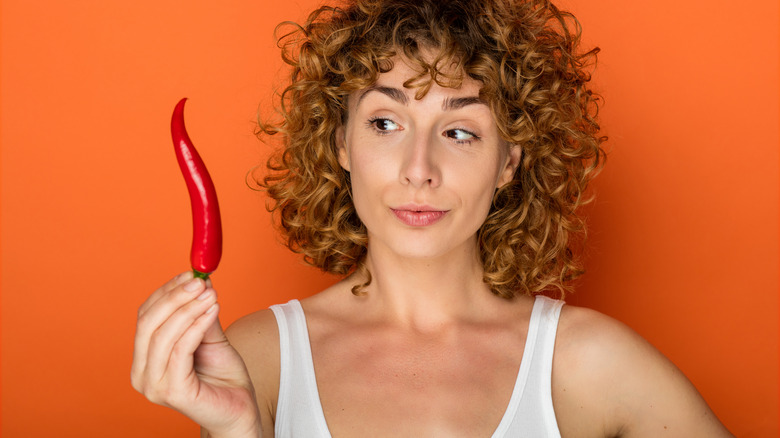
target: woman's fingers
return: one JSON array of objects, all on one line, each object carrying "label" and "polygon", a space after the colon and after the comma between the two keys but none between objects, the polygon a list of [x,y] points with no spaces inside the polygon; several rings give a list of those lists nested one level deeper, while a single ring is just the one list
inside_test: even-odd
[{"label": "woman's fingers", "polygon": [[202,294],[206,289],[205,282],[201,279],[194,278],[184,282],[180,283],[175,287],[161,294],[153,304],[143,309],[139,309],[137,332],[137,336],[142,339],[146,339],[175,312],[178,308],[194,299]]},{"label": "woman's fingers", "polygon": [[[214,289],[207,289],[176,309],[150,336],[148,342],[146,363],[144,374],[149,383],[153,385],[169,379],[168,372],[176,348],[182,337],[188,332],[193,331],[193,324],[198,318],[206,313],[217,301]],[[187,338],[191,340],[190,345],[184,345],[182,348],[194,351],[202,339],[206,327],[199,330],[195,327],[193,335],[198,339]],[[184,365],[192,369],[194,364],[190,358]]]},{"label": "woman's fingers", "polygon": [[167,370],[167,375],[171,382],[175,382],[185,388],[178,388],[178,393],[183,395],[186,388],[193,389],[197,389],[198,381],[198,377],[194,371],[194,356],[196,351],[204,341],[204,336],[206,332],[215,326],[221,331],[217,318],[219,305],[215,302],[208,307],[205,312],[198,316],[187,330],[180,337],[172,349]]},{"label": "woman's fingers", "polygon": [[139,308],[138,312],[140,316],[158,300],[163,297],[169,292],[176,287],[193,279],[194,277],[192,271],[185,271],[170,280],[150,295],[147,299]]},{"label": "woman's fingers", "polygon": [[[166,348],[175,344],[175,339],[169,339],[166,343],[165,336],[176,336],[175,331],[181,332],[184,325],[183,319],[189,319],[191,324],[198,315],[186,316],[187,311],[200,313],[204,312],[215,300],[215,294],[212,288],[207,294],[203,280],[190,278],[188,282],[186,273],[179,276],[154,293],[159,295],[154,303],[139,312],[136,333],[131,378],[136,389],[142,391],[140,387],[148,382],[147,373],[150,366],[154,372],[159,373],[161,356],[162,352],[158,351],[154,357],[150,359],[153,338],[157,348]],[[172,324],[168,328],[161,330],[169,320]],[[186,307],[182,313],[178,311]],[[174,319],[170,320],[174,315],[178,315]],[[150,364],[151,359],[155,364]]]},{"label": "woman's fingers", "polygon": [[[164,286],[154,293],[159,295],[153,304],[139,309],[137,323],[134,350],[134,373],[137,372],[136,363],[140,365],[145,364],[149,340],[152,335],[167,319],[176,309],[202,292],[205,287],[201,279],[191,279],[184,284],[171,281],[168,285],[179,284],[172,289]],[[160,292],[167,289],[164,293]],[[151,301],[151,297],[147,302]]]}]

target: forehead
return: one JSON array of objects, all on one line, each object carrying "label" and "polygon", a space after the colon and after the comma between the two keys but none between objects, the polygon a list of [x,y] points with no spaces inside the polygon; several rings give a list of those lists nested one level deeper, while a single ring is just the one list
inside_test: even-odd
[{"label": "forehead", "polygon": [[479,91],[480,86],[480,82],[468,76],[460,65],[453,59],[444,59],[438,60],[429,52],[418,61],[410,59],[404,56],[396,56],[391,59],[393,67],[390,71],[384,73],[380,73],[379,80],[404,81],[416,77],[420,77],[419,84],[424,85],[424,83],[436,77],[438,82],[446,84],[461,85],[472,87]]},{"label": "forehead", "polygon": [[365,98],[376,92],[404,104],[408,104],[413,99],[419,100],[429,97],[445,101],[458,100],[457,105],[476,103],[486,103],[480,97],[481,83],[465,74],[460,68],[453,63],[449,63],[442,68],[441,64],[435,69],[412,61],[405,57],[397,56],[392,59],[392,67],[389,71],[380,73],[375,83],[365,88],[350,93],[350,103],[356,106]]}]

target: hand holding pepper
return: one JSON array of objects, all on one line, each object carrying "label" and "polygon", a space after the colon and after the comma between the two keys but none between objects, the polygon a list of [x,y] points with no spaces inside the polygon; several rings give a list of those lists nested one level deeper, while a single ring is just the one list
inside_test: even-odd
[{"label": "hand holding pepper", "polygon": [[154,403],[170,407],[186,415],[215,437],[259,437],[261,429],[257,404],[251,380],[242,358],[230,344],[219,322],[216,294],[209,281],[194,277],[192,272],[186,272],[176,277],[154,292],[139,308],[131,377],[133,387]]}]

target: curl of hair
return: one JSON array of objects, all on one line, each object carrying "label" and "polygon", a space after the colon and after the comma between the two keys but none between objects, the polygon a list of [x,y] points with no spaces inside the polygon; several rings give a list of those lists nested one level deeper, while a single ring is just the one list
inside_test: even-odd
[{"label": "curl of hair", "polygon": [[[584,233],[584,222],[575,212],[589,200],[584,194],[588,182],[599,171],[605,158],[597,118],[599,99],[587,86],[598,49],[579,53],[581,28],[574,16],[543,0],[360,0],[343,7],[324,6],[314,11],[303,25],[284,23],[276,28],[283,59],[291,67],[290,82],[279,96],[278,121],[260,122],[259,135],[282,135],[283,147],[266,163],[270,172],[258,182],[270,195],[269,209],[277,216],[289,248],[303,254],[307,262],[335,275],[363,270],[368,243],[366,231],[351,201],[349,174],[339,166],[335,138],[337,128],[346,122],[346,99],[351,92],[373,85],[380,73],[391,70],[394,56],[405,56],[421,72],[404,83],[405,87],[416,89],[416,98],[422,98],[433,83],[457,88],[465,75],[481,82],[481,97],[487,101],[504,141],[522,146],[521,162],[512,182],[497,190],[489,215],[477,234],[485,281],[494,293],[507,299],[521,293],[533,294],[557,288],[562,296],[570,288],[568,282],[583,272],[570,246],[573,233]],[[371,280],[367,282],[352,289],[359,294]]]}]

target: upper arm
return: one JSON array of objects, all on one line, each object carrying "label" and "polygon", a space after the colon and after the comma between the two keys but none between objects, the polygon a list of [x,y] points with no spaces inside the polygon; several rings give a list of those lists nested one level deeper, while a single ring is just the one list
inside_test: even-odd
[{"label": "upper arm", "polygon": [[226,335],[231,344],[239,353],[246,365],[254,387],[260,413],[263,432],[263,437],[274,437],[274,421],[279,389],[280,360],[279,341],[279,335],[275,317],[271,310],[263,310],[246,316],[231,324],[226,331]]},{"label": "upper arm", "polygon": [[553,373],[553,398],[559,425],[564,436],[582,436],[583,427],[593,436],[648,437],[727,437],[731,435],[719,421],[695,388],[677,367],[656,349],[624,324],[591,310],[566,306],[562,314],[556,346]]}]

